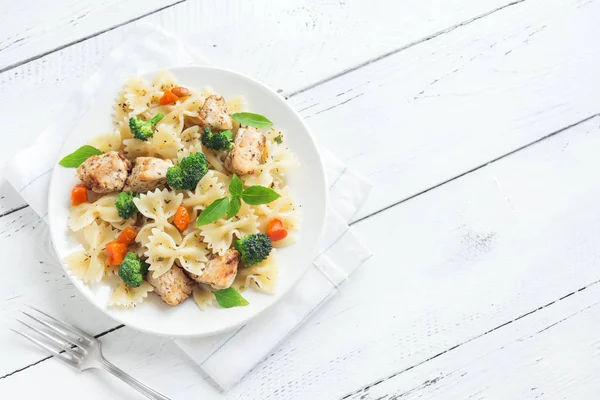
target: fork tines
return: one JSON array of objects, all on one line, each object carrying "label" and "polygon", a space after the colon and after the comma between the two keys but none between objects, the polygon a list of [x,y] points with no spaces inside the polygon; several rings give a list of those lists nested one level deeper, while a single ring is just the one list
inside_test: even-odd
[{"label": "fork tines", "polygon": [[95,338],[65,322],[59,320],[35,308],[29,307],[43,316],[39,318],[21,310],[23,314],[35,322],[38,327],[26,323],[18,319],[17,321],[29,329],[30,334],[13,329],[10,329],[41,347],[57,358],[76,368],[87,352],[83,346],[93,342]]}]

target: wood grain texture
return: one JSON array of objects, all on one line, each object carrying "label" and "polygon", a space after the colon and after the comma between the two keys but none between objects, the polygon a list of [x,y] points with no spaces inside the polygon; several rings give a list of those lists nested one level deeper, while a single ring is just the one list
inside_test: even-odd
[{"label": "wood grain texture", "polygon": [[[455,349],[484,340],[490,330],[500,335],[505,324],[600,280],[597,264],[600,245],[600,212],[596,205],[600,192],[600,184],[588,178],[588,171],[597,170],[599,161],[594,150],[600,146],[600,118],[595,118],[434,190],[355,225],[356,230],[375,255],[331,301],[229,393],[226,398],[290,399],[295,398],[336,398],[415,366],[444,352],[450,355]],[[115,362],[125,365],[137,376],[156,373],[156,365],[164,365],[172,376],[192,376],[190,363],[181,362],[181,356],[170,350],[147,356],[147,348],[168,346],[165,340],[143,336],[128,330],[120,330],[103,337],[108,346],[131,346],[131,352],[115,352],[111,354]],[[191,396],[195,393],[210,393],[207,382],[196,380],[156,381],[164,392]],[[43,379],[47,367],[43,363],[17,374],[18,379]],[[75,393],[88,392],[101,384],[86,378]],[[0,381],[0,391],[13,386],[14,380]],[[7,343],[13,346],[28,346],[17,339]],[[552,313],[561,319],[561,313]]]},{"label": "wood grain texture", "polygon": [[515,322],[404,373],[348,397],[362,400],[435,399],[594,399],[600,388],[600,380],[597,375],[600,362],[597,322],[600,315],[600,288],[598,284],[594,284],[576,293],[559,300],[528,317]]},{"label": "wood grain texture", "polygon": [[2,9],[3,22],[0,28],[0,71],[5,71],[24,62],[44,55],[85,38],[148,14],[181,1],[175,0],[67,0],[46,1],[26,0],[17,2],[6,0],[1,0],[0,5]]},{"label": "wood grain texture", "polygon": [[600,14],[600,2],[573,2],[534,0],[518,4],[436,38],[369,65],[290,99],[317,132],[321,143],[334,150],[345,162],[358,168],[374,183],[373,193],[356,218],[362,218],[462,174],[547,135],[600,112],[600,81],[595,77],[600,65],[600,54],[589,42],[596,25],[594,16]]},{"label": "wood grain texture", "polygon": [[[281,78],[299,74],[325,76],[419,40],[509,4],[511,0],[501,0],[449,2],[441,0],[367,3],[361,0],[329,1],[320,0],[275,2],[260,0],[251,3],[241,0],[226,1],[176,0],[120,0],[86,1],[60,0],[52,3],[27,0],[21,5],[6,1],[9,13],[17,17],[1,28],[0,71],[63,46],[78,42],[95,34],[119,27],[123,23],[166,8],[144,20],[180,35],[186,35],[197,41],[205,52],[209,52],[217,65],[227,64],[237,70],[249,68],[253,71],[259,70],[267,76]],[[127,28],[119,33],[126,34]]]},{"label": "wood grain texture", "polygon": [[[272,18],[249,35],[251,8],[189,1],[147,18],[153,23],[187,33],[216,63],[252,74],[289,93],[300,92],[290,99],[315,129],[319,140],[349,163],[360,167],[376,184],[375,192],[358,219],[422,192],[428,192],[355,224],[357,231],[376,255],[340,293],[231,392],[227,398],[333,398],[348,394],[392,398],[437,377],[423,362],[446,372],[463,367],[456,351],[464,351],[467,360],[477,360],[492,336],[515,338],[508,328],[537,315],[529,313],[600,279],[597,268],[600,234],[596,204],[600,188],[591,177],[598,168],[599,118],[580,123],[598,113],[598,51],[589,41],[599,33],[594,18],[600,11],[599,2],[526,0],[437,35],[432,26],[443,30],[450,17],[474,15],[469,7],[489,7],[481,2],[457,6],[460,12],[423,3],[423,17],[412,20],[399,1],[393,3],[404,24],[381,23],[383,42],[372,42],[356,15],[386,18],[391,9],[363,9],[360,2],[346,2],[356,13],[341,15],[337,4],[332,5],[330,19],[317,17],[316,31],[301,27],[313,15],[299,6],[284,19],[288,5],[278,5],[272,15],[285,26],[273,36]],[[26,304],[40,306],[97,334],[116,326],[81,298],[51,256],[46,230],[31,210],[25,209],[0,218],[0,248],[11,278],[0,283],[0,293],[9,293],[0,305],[0,326],[11,326],[18,310]],[[0,164],[13,152],[25,146],[101,59],[132,27],[128,25],[0,74],[0,100],[10,144],[0,147]],[[110,359],[170,395],[220,397],[200,378],[196,369],[169,340],[145,336],[124,328],[103,336]],[[50,359],[0,380],[0,393],[18,392],[25,398],[42,395],[51,398],[131,398],[132,392],[109,379],[90,374],[75,378],[71,372]],[[0,377],[40,360],[40,352],[7,332],[0,332]],[[503,394],[500,387],[478,379],[466,383],[465,392],[437,381],[408,395],[445,398]],[[542,374],[528,363],[527,351],[516,351],[482,359],[471,371],[495,367],[494,361],[517,358],[518,371]],[[594,337],[578,335],[570,328],[544,343],[558,343],[570,336],[588,343],[589,365],[594,368]],[[24,203],[1,181],[0,214]],[[592,380],[572,382],[573,394],[583,396],[597,386]],[[362,67],[304,91],[314,83],[360,65]],[[488,162],[548,136],[545,140],[481,168]],[[357,390],[389,376],[395,377],[364,393]],[[551,313],[560,320],[576,312],[576,308]],[[202,19],[211,10],[223,10],[223,18]],[[564,367],[557,359],[549,364],[558,377]],[[380,136],[382,144],[361,140],[374,132]],[[426,34],[434,37],[411,47],[411,35],[422,39]],[[548,380],[540,393],[550,393],[558,387]],[[586,343],[577,344],[574,354],[586,355]],[[378,58],[386,48],[389,55],[365,64],[366,56]],[[14,92],[23,97],[21,103],[9,100]],[[225,35],[216,27],[235,27]],[[435,189],[427,190],[463,174],[467,174]],[[448,364],[436,364],[441,352]],[[63,382],[75,385],[64,394]],[[523,385],[508,394],[519,394]],[[415,375],[400,373],[409,368]]]}]

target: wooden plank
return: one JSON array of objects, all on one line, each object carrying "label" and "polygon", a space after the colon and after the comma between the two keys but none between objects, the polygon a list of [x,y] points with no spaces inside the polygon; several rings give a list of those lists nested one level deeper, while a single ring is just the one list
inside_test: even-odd
[{"label": "wooden plank", "polygon": [[[527,0],[363,67],[289,99],[314,128],[321,143],[367,175],[376,185],[374,194],[357,218],[363,217],[461,174],[548,134],[597,113],[598,79],[596,73],[600,59],[595,48],[581,45],[599,29],[591,16],[600,9],[599,2]],[[0,76],[0,95],[16,90],[25,96],[32,109],[39,110],[36,118],[27,118],[21,103],[11,102],[9,96],[0,96],[0,107],[14,117],[5,121],[9,132],[37,132],[49,117],[60,109],[59,103],[50,100],[59,93],[71,93],[96,62],[124,35],[119,29],[98,37],[86,47],[82,44],[47,57],[48,64],[33,63]],[[305,76],[281,60],[282,72],[275,72],[265,66],[239,65],[244,71],[265,79],[274,87],[289,91],[315,79],[317,75]],[[11,138],[11,145],[0,149],[0,162],[30,141],[28,135],[17,135]],[[23,201],[7,188],[0,203],[0,213],[23,205]],[[231,51],[228,62],[211,53],[206,53],[221,65],[234,67],[245,54]],[[378,139],[365,141],[365,131],[376,130]],[[264,49],[252,48],[263,57],[268,57]]]},{"label": "wooden plank", "polygon": [[[368,4],[359,0],[332,2],[319,0],[275,2],[260,0],[250,3],[240,0],[224,2],[217,0],[206,1],[194,0],[106,0],[100,3],[92,1],[60,0],[52,3],[27,0],[18,4],[6,1],[7,14],[12,16],[0,30],[0,71],[122,25],[145,15],[151,15],[144,20],[180,35],[187,35],[212,57],[217,64],[257,72],[280,79],[300,75],[307,77],[306,85],[369,59],[398,48],[515,2],[510,0],[446,2],[438,0],[391,2]],[[116,28],[116,35],[122,38],[127,33],[127,29]],[[91,50],[96,46],[85,44]]]},{"label": "wooden plank", "polygon": [[486,399],[591,399],[596,397],[600,386],[597,372],[600,367],[600,356],[598,352],[598,339],[597,322],[600,317],[600,288],[598,283],[538,311],[533,315],[475,340],[424,364],[351,395],[349,399],[371,400],[380,399],[465,399],[469,398]]},{"label": "wooden plank", "polygon": [[[600,167],[594,150],[600,146],[600,118],[595,118],[434,190],[355,225],[358,233],[375,255],[331,301],[229,393],[228,398],[335,398],[351,392],[362,386],[411,367],[493,330],[502,331],[501,326],[600,279],[597,266],[600,244],[600,211],[596,204],[600,186],[588,173]],[[191,376],[191,364],[182,364],[180,356],[170,350],[145,356],[147,347],[163,348],[167,340],[119,330],[104,337],[107,346],[130,345],[134,352],[112,352],[115,363],[126,365],[135,376],[152,376],[161,364],[174,376]],[[180,380],[164,380],[157,383],[164,392],[190,396],[208,391],[205,381],[187,380],[190,386],[182,387]],[[46,369],[35,366],[17,374],[17,379],[43,380]],[[76,393],[91,393],[97,383],[79,380]],[[29,252],[26,243],[2,240],[0,248],[22,246],[24,254]],[[0,382],[0,392],[13,386],[12,379]],[[28,346],[17,339],[0,345]],[[36,388],[26,388],[24,393],[33,395]]]},{"label": "wooden plank", "polygon": [[[593,241],[596,237],[589,219],[594,223],[593,202],[588,197],[595,189],[587,171],[598,169],[588,152],[598,143],[588,141],[573,154],[565,142],[528,158],[498,178],[512,202],[517,198],[521,209],[517,225],[499,187],[484,172],[513,158],[504,160],[476,173],[445,186],[422,197],[430,200],[410,202],[356,225],[377,255],[336,298],[298,334],[291,339],[265,364],[261,366],[232,393],[233,397],[248,393],[258,396],[308,396],[322,393],[334,396],[385,375],[393,373],[452,346],[472,333],[514,318],[516,313],[529,311],[539,303],[563,295],[563,291],[593,279]],[[588,107],[581,99],[593,100],[586,88],[576,86],[575,76],[552,63],[541,79],[540,88],[552,82],[546,75],[573,80],[568,87],[553,88],[571,102],[553,121],[567,122],[577,112],[573,109]],[[524,8],[523,13],[548,18],[544,11],[554,12],[561,28],[573,22],[587,28],[581,14],[596,11],[593,3],[571,13],[546,3],[539,10]],[[24,265],[33,262],[36,249],[29,235],[17,240],[3,239],[4,254],[13,254],[16,247],[25,254],[14,263],[11,257],[6,265]],[[509,237],[514,229],[519,233],[522,242],[505,241],[497,251],[495,239],[486,238],[488,233],[498,231]],[[8,283],[25,282],[39,291],[40,286],[32,284],[33,269],[23,279],[16,270]],[[374,158],[383,162],[389,158],[377,157],[378,148],[372,151],[370,160],[360,159],[372,171],[377,167]],[[570,70],[593,64],[576,45],[576,58],[590,62],[571,65]],[[582,69],[579,74],[593,87],[594,83],[590,70]],[[558,153],[564,145],[569,158],[543,160]],[[396,251],[398,241],[411,244],[399,258]],[[46,295],[31,304],[47,303],[56,289],[48,290]],[[507,14],[508,26],[520,17],[523,29],[527,20],[517,15]],[[571,208],[588,210],[572,220],[568,219]],[[540,47],[552,45],[560,51],[561,42],[538,41]],[[373,313],[373,326],[361,321],[361,316]],[[505,83],[528,84],[524,76]],[[469,289],[468,293],[455,293],[465,281]],[[524,255],[524,260],[509,259],[505,254]],[[573,267],[566,262],[575,259],[586,265]],[[536,270],[522,272],[523,265],[536,265]],[[545,204],[551,197],[550,209],[538,210],[541,204]],[[341,135],[333,130],[337,126],[330,123],[326,132]],[[438,197],[447,190],[457,190],[457,194]],[[478,71],[483,75],[491,68],[489,63]],[[358,108],[341,115],[346,117],[362,110]],[[323,342],[323,337],[336,338],[335,343]],[[492,256],[486,246],[488,242],[494,243]],[[9,339],[5,345],[17,346],[15,339]],[[522,174],[525,167],[534,168],[532,173]],[[445,103],[431,103],[432,111]],[[374,287],[379,288],[375,299],[371,300]],[[375,360],[382,356],[382,365],[375,365]],[[7,325],[12,315],[3,314]],[[349,151],[344,143],[338,151]],[[533,195],[527,192],[534,189],[541,192]],[[573,238],[568,232],[582,232]],[[381,232],[381,226],[389,226],[388,231]],[[441,292],[444,301],[435,301]],[[570,266],[565,272],[560,262]],[[9,288],[17,293],[25,288]],[[390,303],[379,309],[381,301]],[[104,329],[100,324],[89,329]],[[505,186],[507,178],[510,183],[508,192]],[[488,127],[480,120],[481,129]],[[546,120],[537,120],[545,127]],[[91,324],[75,317],[82,324]],[[475,23],[463,29],[473,29]],[[527,94],[513,89],[515,94]],[[391,266],[389,260],[399,260]],[[552,30],[548,27],[538,34]],[[528,122],[528,129],[536,128]],[[398,183],[391,176],[389,182]],[[299,368],[288,368],[291,363]],[[392,225],[401,231],[392,231]],[[401,269],[402,264],[412,268]],[[479,101],[487,97],[476,96]]]},{"label": "wooden plank", "polygon": [[1,2],[3,19],[3,23],[0,27],[0,71],[4,71],[18,65],[94,35],[98,33],[115,27],[180,2],[182,0],[105,0],[100,2],[93,0],[66,0],[46,1],[26,0],[18,2],[7,0]]},{"label": "wooden plank", "polygon": [[364,172],[375,185],[372,194],[356,219],[362,218],[471,170],[549,134],[600,112],[600,81],[596,72],[600,66],[600,52],[587,45],[590,35],[596,31],[595,15],[600,14],[600,2],[531,0],[510,7],[471,24],[374,63],[290,99],[319,135],[320,143],[342,157],[344,161]]}]

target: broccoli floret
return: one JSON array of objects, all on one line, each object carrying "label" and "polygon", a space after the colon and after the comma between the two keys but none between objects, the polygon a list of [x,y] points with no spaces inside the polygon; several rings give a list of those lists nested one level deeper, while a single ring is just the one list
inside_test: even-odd
[{"label": "broccoli floret", "polygon": [[188,156],[183,158],[179,163],[179,165],[171,167],[167,170],[166,178],[169,186],[174,189],[183,190],[193,190],[196,188],[197,184],[208,171],[209,165],[203,153],[193,153]]},{"label": "broccoli floret", "polygon": [[139,287],[142,283],[144,278],[148,271],[149,264],[142,260],[140,260],[136,254],[131,252],[128,252],[120,266],[118,272],[119,277],[130,287]]},{"label": "broccoli floret", "polygon": [[148,121],[144,121],[138,117],[131,117],[129,120],[129,124],[130,130],[134,137],[135,138],[143,141],[147,141],[149,137],[153,137],[155,125],[165,116],[163,114],[159,113]]},{"label": "broccoli floret", "polygon": [[269,237],[263,233],[256,234],[251,234],[246,236],[241,239],[235,241],[234,244],[235,249],[240,252],[242,262],[243,260],[245,266],[251,266],[259,263],[268,257],[272,249],[272,243]]},{"label": "broccoli floret", "polygon": [[133,200],[134,196],[130,193],[122,192],[118,195],[115,205],[117,209],[119,216],[124,219],[128,219],[138,212],[137,206],[135,204]]},{"label": "broccoli floret", "polygon": [[211,132],[211,127],[205,127],[201,138],[202,144],[208,148],[215,150],[223,150],[228,151],[232,149],[233,145],[232,138],[233,138],[233,134],[231,130],[227,130],[220,132]]}]

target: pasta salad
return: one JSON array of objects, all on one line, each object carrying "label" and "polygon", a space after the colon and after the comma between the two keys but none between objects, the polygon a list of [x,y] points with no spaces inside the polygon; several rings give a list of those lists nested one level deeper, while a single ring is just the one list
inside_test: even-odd
[{"label": "pasta salad", "polygon": [[72,187],[68,227],[82,247],[63,260],[72,274],[87,284],[109,282],[113,288],[108,307],[130,308],[140,304],[153,292],[169,305],[176,306],[191,296],[202,310],[214,304],[226,308],[248,305],[242,293],[250,289],[275,294],[278,272],[276,249],[293,244],[300,224],[299,206],[294,202],[285,175],[299,164],[285,144],[284,133],[274,127],[267,117],[246,111],[243,96],[226,99],[207,87],[200,91],[180,85],[171,73],[164,71],[151,82],[135,76],[125,84],[114,106],[113,131],[101,134],[60,161],[63,167],[76,168],[76,176],[82,182]]}]

